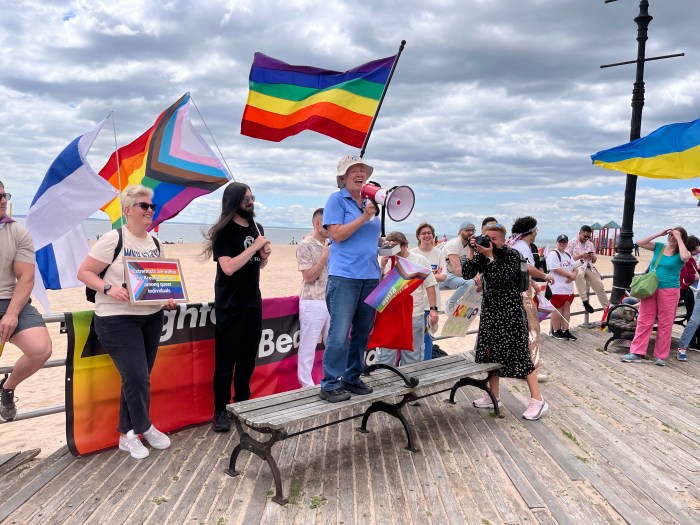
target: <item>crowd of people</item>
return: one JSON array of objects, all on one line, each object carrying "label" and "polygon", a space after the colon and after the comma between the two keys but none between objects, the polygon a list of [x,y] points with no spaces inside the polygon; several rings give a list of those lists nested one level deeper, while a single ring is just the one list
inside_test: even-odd
[{"label": "crowd of people", "polygon": [[[311,216],[313,231],[296,245],[296,259],[302,282],[299,301],[300,339],[297,376],[301,388],[316,385],[312,373],[317,344],[324,341],[319,397],[327,402],[337,402],[372,393],[372,387],[363,381],[365,355],[376,312],[365,300],[397,260],[378,256],[378,248],[386,243],[397,247],[399,256],[432,270],[412,295],[412,349],[378,348],[376,362],[398,366],[431,358],[431,327],[437,326],[439,310],[450,314],[469,286],[483,294],[475,356],[477,362],[497,362],[503,365],[489,385],[497,401],[501,376],[525,380],[531,398],[522,418],[535,421],[549,411],[538,384],[548,379],[539,353],[540,333],[537,307],[531,298],[544,282],[553,308],[551,337],[564,340],[576,340],[570,328],[570,309],[576,288],[587,312],[594,312],[587,289],[592,289],[603,309],[609,303],[596,262],[591,228],[585,224],[571,241],[565,233],[557,236],[556,247],[543,258],[536,246],[537,220],[529,215],[515,220],[510,231],[494,217],[484,218],[479,235],[473,222],[463,221],[454,239],[438,241],[434,226],[425,221],[415,229],[415,246],[398,230],[383,237],[376,204],[360,193],[374,169],[359,156],[348,155],[339,160],[336,175],[338,189]],[[150,379],[163,323],[163,310],[176,307],[172,299],[161,305],[131,303],[124,282],[124,257],[163,258],[165,249],[148,231],[156,208],[150,188],[129,185],[120,196],[126,225],[99,237],[80,267],[77,277],[95,292],[95,331],[122,378],[118,425],[119,447],[138,460],[150,455],[142,440],[159,450],[171,445],[168,437],[153,426],[150,417]],[[273,252],[262,225],[255,221],[255,198],[249,186],[234,181],[224,189],[220,217],[207,233],[203,256],[216,262],[215,299],[216,316],[212,422],[214,432],[230,431],[226,405],[251,398],[250,385],[262,332],[261,273]],[[6,213],[11,195],[0,181],[0,349],[9,340],[22,351],[11,373],[0,381],[0,418],[8,421],[16,418],[16,387],[45,363],[51,354],[51,340],[41,315],[31,304],[30,294],[34,283],[35,257],[30,234]],[[700,301],[694,301],[700,275],[693,255],[700,253],[700,241],[678,226],[638,240],[637,246],[654,252],[652,270],[659,278],[658,288],[649,298],[641,299],[636,334],[624,362],[639,363],[646,352],[653,325],[659,319],[654,355],[656,365],[664,365],[670,350],[671,327],[681,292],[691,317],[678,346],[677,359],[687,361],[686,348],[696,342],[700,324]],[[523,292],[518,281],[526,263],[531,287]],[[472,401],[476,408],[494,408],[490,396]],[[440,301],[440,290],[447,292],[444,306]],[[654,241],[665,235],[667,243]]]}]

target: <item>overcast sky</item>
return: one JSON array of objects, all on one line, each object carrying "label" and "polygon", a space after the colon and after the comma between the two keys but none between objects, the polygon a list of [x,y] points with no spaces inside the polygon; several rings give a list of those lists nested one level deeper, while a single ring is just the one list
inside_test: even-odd
[{"label": "overcast sky", "polygon": [[[416,190],[415,212],[398,228],[411,232],[422,219],[433,223],[440,234],[454,235],[463,219],[477,223],[490,214],[510,226],[515,217],[532,214],[540,221],[540,237],[551,239],[559,233],[574,234],[582,223],[622,221],[625,175],[591,166],[590,154],[629,141],[634,64],[601,70],[599,65],[635,59],[638,0],[623,0],[605,5],[603,0],[378,0],[192,1],[80,0],[72,2],[45,0],[6,0],[1,19],[0,179],[13,194],[14,214],[24,214],[50,163],[69,142],[115,110],[116,142],[123,147],[149,128],[160,112],[189,90],[236,180],[249,184],[255,193],[258,218],[266,226],[307,227],[313,209],[322,205],[335,187],[335,167],[341,155],[359,152],[326,136],[307,131],[277,144],[240,135],[240,119],[247,99],[249,70],[256,50],[289,63],[343,71],[375,59],[395,54],[402,39],[407,41],[364,157],[376,169],[373,178],[385,187],[404,183]],[[647,57],[685,51],[685,57],[647,63],[642,136],[665,124],[700,119],[700,45],[697,36],[700,14],[697,0],[652,0]],[[691,233],[700,233],[700,212],[689,189],[700,181],[661,181],[638,179],[635,237],[672,225],[685,224]],[[192,203],[176,220],[211,223],[220,211],[221,190]],[[95,171],[101,168],[115,144],[109,122],[88,157]],[[214,148],[201,118],[193,111],[194,124]]]}]

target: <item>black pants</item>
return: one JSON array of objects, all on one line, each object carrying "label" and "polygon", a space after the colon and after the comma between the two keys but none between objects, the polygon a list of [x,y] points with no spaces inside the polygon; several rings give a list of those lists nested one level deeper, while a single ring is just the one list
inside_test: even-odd
[{"label": "black pants", "polygon": [[254,370],[256,358],[262,333],[262,308],[216,309],[215,352],[215,365],[213,383],[215,411],[224,411],[231,400],[231,384],[233,378],[234,396],[234,402],[244,401],[250,398],[250,380]]},{"label": "black pants", "polygon": [[140,435],[151,427],[151,422],[149,413],[150,403],[150,375],[155,361],[158,346],[163,327],[163,310],[149,315],[125,315],[94,317],[95,330],[100,342],[112,359],[122,379],[119,420],[117,430],[123,434],[131,430]]}]

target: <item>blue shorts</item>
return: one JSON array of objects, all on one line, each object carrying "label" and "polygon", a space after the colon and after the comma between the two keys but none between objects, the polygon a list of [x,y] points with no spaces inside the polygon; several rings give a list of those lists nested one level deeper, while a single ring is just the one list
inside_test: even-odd
[{"label": "blue shorts", "polygon": [[[12,335],[14,335],[26,329],[37,327],[44,327],[46,326],[42,316],[34,306],[27,302],[21,311],[18,317],[18,323]],[[0,320],[4,315],[9,305],[11,299],[0,299]]]}]

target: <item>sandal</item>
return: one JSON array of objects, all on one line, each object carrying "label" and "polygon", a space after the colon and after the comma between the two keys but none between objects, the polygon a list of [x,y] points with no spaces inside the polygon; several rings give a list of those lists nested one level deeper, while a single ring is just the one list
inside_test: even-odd
[{"label": "sandal", "polygon": [[685,349],[680,349],[680,347],[677,351],[677,353],[676,357],[678,361],[688,361],[688,357],[687,357]]}]

